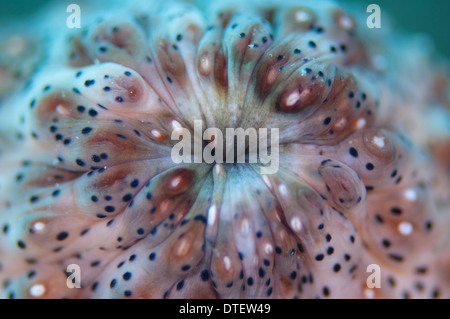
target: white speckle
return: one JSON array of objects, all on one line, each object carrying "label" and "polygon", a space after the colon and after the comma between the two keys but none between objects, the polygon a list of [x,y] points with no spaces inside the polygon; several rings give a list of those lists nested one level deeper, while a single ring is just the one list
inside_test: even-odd
[{"label": "white speckle", "polygon": [[269,255],[270,254],[273,252],[273,246],[271,244],[267,243],[264,248],[265,253]]},{"label": "white speckle", "polygon": [[229,257],[227,256],[226,255],[223,259],[224,267],[226,271],[229,271],[231,268],[231,261]]},{"label": "white speckle", "polygon": [[70,113],[67,108],[66,106],[62,105],[58,105],[56,108],[57,113],[62,115],[65,116],[69,116],[70,114]]},{"label": "white speckle", "polygon": [[176,131],[181,130],[183,128],[181,124],[181,123],[176,120],[172,120],[171,125],[173,130]]},{"label": "white speckle", "polygon": [[307,22],[310,18],[310,16],[306,11],[302,10],[298,10],[297,12],[296,10],[295,17],[296,21],[301,23],[302,22]]},{"label": "white speckle", "polygon": [[369,299],[373,299],[375,297],[375,293],[374,293],[373,289],[366,288],[365,290],[364,288],[364,294],[365,298]]},{"label": "white speckle", "polygon": [[36,284],[32,286],[29,291],[30,295],[34,297],[41,297],[45,292],[46,291],[45,286],[44,286],[41,284]]},{"label": "white speckle", "polygon": [[280,185],[279,186],[279,191],[282,196],[286,196],[288,193],[288,191],[286,185],[282,184]]},{"label": "white speckle", "polygon": [[216,218],[217,214],[217,210],[215,205],[212,205],[208,210],[207,220],[207,224],[210,226],[214,225]]},{"label": "white speckle", "polygon": [[366,123],[366,119],[365,118],[361,118],[357,120],[356,125],[356,129],[361,129],[365,127]]},{"label": "white speckle", "polygon": [[164,199],[161,203],[159,207],[160,211],[163,212],[167,211],[170,207],[171,201],[170,199]]},{"label": "white speckle", "polygon": [[217,176],[221,174],[223,172],[223,168],[221,164],[220,163],[216,163],[214,167],[214,172]]},{"label": "white speckle", "polygon": [[155,136],[153,137],[158,138],[162,136],[161,132],[155,129],[152,129],[151,132],[152,136]]},{"label": "white speckle", "polygon": [[177,176],[171,180],[170,185],[171,188],[175,188],[179,186],[181,182],[181,177],[179,176]]},{"label": "white speckle", "polygon": [[34,230],[39,232],[43,230],[45,227],[46,226],[45,223],[38,221],[40,222],[35,222],[32,227]]},{"label": "white speckle", "polygon": [[411,223],[407,222],[401,222],[398,226],[398,230],[402,235],[407,236],[411,234],[413,230],[413,227]]},{"label": "white speckle", "polygon": [[343,117],[341,118],[335,122],[334,127],[338,129],[340,129],[344,127],[345,127],[347,121],[345,117]]},{"label": "white speckle", "polygon": [[210,66],[210,58],[208,56],[204,55],[201,58],[201,68],[204,70],[208,70],[209,72]]},{"label": "white speckle", "polygon": [[417,200],[418,194],[417,196],[417,192],[413,189],[409,189],[405,191],[404,195],[408,200],[413,201]]},{"label": "white speckle", "polygon": [[384,142],[385,137],[381,137],[375,136],[373,138],[373,144],[374,144],[380,148],[386,147],[385,146],[385,140]]},{"label": "white speckle", "polygon": [[295,217],[291,219],[290,224],[291,228],[295,231],[297,232],[301,230],[302,228],[302,223],[298,217]]},{"label": "white speckle", "polygon": [[339,20],[339,24],[341,27],[342,28],[346,30],[350,30],[350,29],[354,28],[354,23],[350,17],[344,15],[342,16],[341,16]]},{"label": "white speckle", "polygon": [[298,90],[297,90],[289,94],[289,95],[286,100],[286,105],[290,107],[291,106],[292,106],[299,101],[300,97]]},{"label": "white speckle", "polygon": [[185,237],[186,238],[182,238],[181,241],[176,249],[177,249],[175,253],[176,253],[177,256],[185,256],[188,251],[190,247],[190,245],[189,240]]}]

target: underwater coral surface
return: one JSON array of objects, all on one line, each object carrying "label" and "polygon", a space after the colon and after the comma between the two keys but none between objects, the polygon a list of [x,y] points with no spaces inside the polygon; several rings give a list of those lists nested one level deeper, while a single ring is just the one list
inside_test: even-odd
[{"label": "underwater coral surface", "polygon": [[[36,20],[18,34],[1,38],[0,69],[0,298],[450,298],[450,106],[447,63],[432,56],[422,40],[393,32],[387,25],[378,31],[366,27],[366,13],[350,14],[355,10],[331,1],[236,1],[202,2],[148,1],[112,2],[106,8],[95,4],[81,6],[81,28],[70,28],[52,18]],[[272,174],[261,173],[263,162],[224,163],[227,151],[238,149],[234,138],[224,140],[224,153],[215,153],[216,162],[175,162],[171,153],[178,141],[171,138],[174,131],[186,129],[194,135],[194,121],[200,121],[204,128],[279,129],[278,157],[280,167]],[[218,144],[217,134],[207,140]]]}]

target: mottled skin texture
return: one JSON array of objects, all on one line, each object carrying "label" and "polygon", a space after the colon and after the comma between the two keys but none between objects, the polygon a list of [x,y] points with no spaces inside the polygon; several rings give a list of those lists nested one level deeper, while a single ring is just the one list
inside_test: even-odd
[{"label": "mottled skin texture", "polygon": [[[409,298],[450,297],[449,194],[449,122],[447,85],[419,47],[378,38],[332,2],[304,1],[300,4],[226,4],[210,9],[172,2],[134,11],[124,8],[121,14],[88,25],[85,30],[76,32],[58,50],[66,59],[46,61],[25,89],[5,97],[0,107],[0,297],[7,298]],[[203,119],[204,127],[280,128],[280,169],[276,174],[261,176],[258,164],[173,164],[171,131],[181,126],[193,130],[193,120]],[[81,289],[66,287],[66,266],[77,263],[82,268]],[[366,283],[370,263],[381,266],[381,288],[368,289]],[[432,107],[444,124],[436,128],[428,114]]]}]

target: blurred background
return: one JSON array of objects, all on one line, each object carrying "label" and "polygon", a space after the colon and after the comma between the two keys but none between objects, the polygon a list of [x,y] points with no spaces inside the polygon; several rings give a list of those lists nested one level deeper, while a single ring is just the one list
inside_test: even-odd
[{"label": "blurred background", "polygon": [[[380,6],[382,14],[381,20],[383,21],[383,14],[389,14],[395,27],[408,32],[428,34],[432,39],[438,52],[450,59],[450,0],[433,0],[429,1],[423,0],[341,0],[337,2],[347,3],[351,3],[358,7],[361,7],[361,13],[366,14],[365,10],[368,5],[374,3]],[[65,0],[61,1],[49,0],[13,0],[13,1],[1,1],[0,21],[4,22],[8,20],[26,19],[45,6],[53,2],[59,6],[66,6],[71,3],[77,3],[77,0]]]},{"label": "blurred background", "polygon": [[383,24],[383,14],[385,13],[389,15],[393,27],[412,33],[421,33],[426,34],[431,37],[437,51],[443,55],[450,59],[450,0],[395,0],[341,0],[342,3],[351,3],[356,6],[360,6],[365,12],[365,8],[370,4],[377,4],[380,6],[382,15],[381,19]]}]

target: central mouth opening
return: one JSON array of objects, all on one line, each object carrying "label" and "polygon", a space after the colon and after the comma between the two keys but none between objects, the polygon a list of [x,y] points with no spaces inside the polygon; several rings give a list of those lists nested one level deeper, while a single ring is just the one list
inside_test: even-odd
[{"label": "central mouth opening", "polygon": [[[233,164],[242,163],[250,163],[250,153],[254,151],[256,155],[257,145],[255,145],[255,150],[253,149],[254,143],[255,143],[249,136],[245,136],[243,141],[234,135],[233,140],[228,140],[224,137],[222,152],[217,151],[217,147],[211,148],[211,155],[215,158],[214,162],[223,163]],[[203,152],[210,143],[215,144],[216,139],[215,135],[211,140],[203,141],[202,146]],[[244,159],[244,161],[241,160]]]},{"label": "central mouth opening", "polygon": [[254,128],[226,128],[224,132],[218,128],[212,127],[202,130],[203,121],[194,121],[194,134],[193,139],[190,131],[184,128],[172,132],[172,139],[177,139],[182,141],[174,145],[171,154],[174,163],[209,163],[207,164],[220,163],[234,164],[241,163],[250,163],[266,165],[269,163],[273,170],[273,163],[278,170],[279,132],[279,128],[259,128],[258,130]]}]

